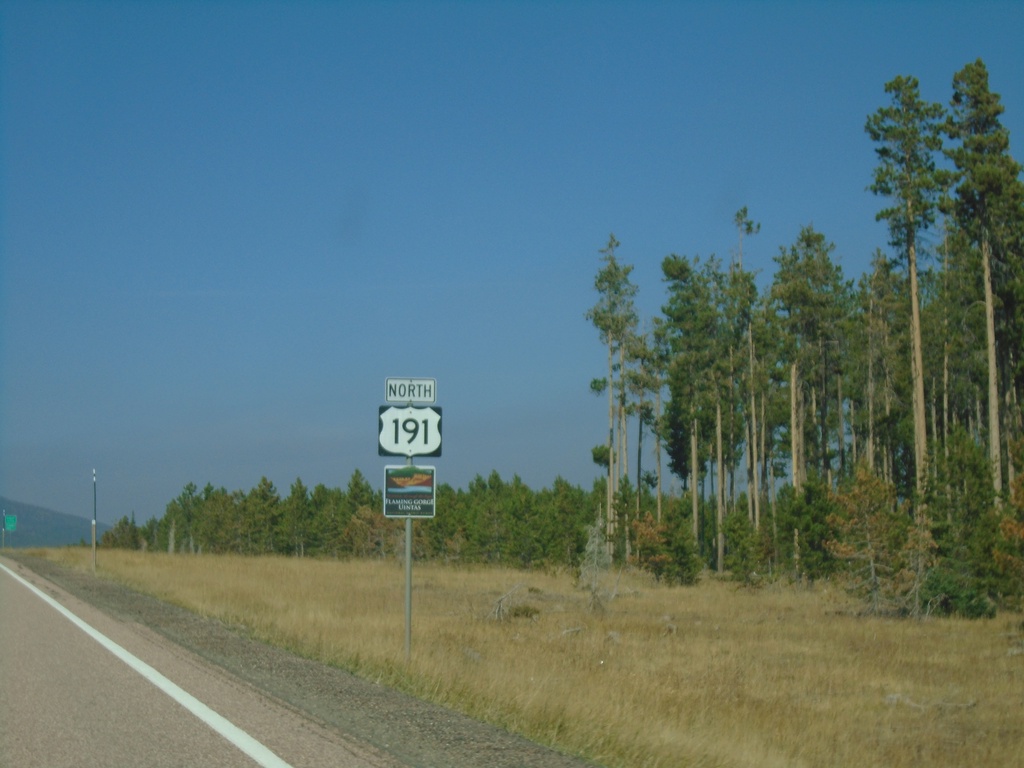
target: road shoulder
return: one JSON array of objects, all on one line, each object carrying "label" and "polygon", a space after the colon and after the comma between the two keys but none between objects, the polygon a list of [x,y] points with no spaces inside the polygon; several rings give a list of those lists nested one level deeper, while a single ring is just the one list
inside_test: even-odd
[{"label": "road shoulder", "polygon": [[35,557],[16,553],[11,559],[117,621],[135,624],[196,656],[232,678],[255,688],[347,741],[364,745],[365,752],[381,756],[388,755],[405,765],[421,767],[468,768],[585,768],[593,764],[554,751],[503,730],[355,676],[343,670],[316,662],[261,642],[217,620],[205,618],[107,580]]}]

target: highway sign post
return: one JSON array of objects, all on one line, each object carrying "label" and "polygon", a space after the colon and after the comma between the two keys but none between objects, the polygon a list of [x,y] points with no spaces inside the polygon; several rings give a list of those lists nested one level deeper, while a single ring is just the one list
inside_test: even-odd
[{"label": "highway sign post", "polygon": [[0,528],[0,548],[6,548],[6,539],[7,533],[12,533],[16,530],[17,524],[17,515],[8,515],[4,510],[3,517],[3,525],[1,530]]},{"label": "highway sign post", "polygon": [[385,466],[384,514],[387,518],[405,518],[405,654],[407,663],[411,660],[412,526],[413,518],[433,518],[435,511],[435,467],[413,466],[413,456],[440,456],[442,439],[441,424],[441,408],[433,405],[436,401],[436,380],[432,378],[393,377],[385,379],[385,398],[388,405],[380,406],[378,413],[378,454],[382,456],[406,456],[406,465]]},{"label": "highway sign post", "polygon": [[97,536],[96,488],[96,470],[94,467],[93,472],[93,517],[91,530],[92,546],[92,565],[93,573],[96,574],[96,558]]}]

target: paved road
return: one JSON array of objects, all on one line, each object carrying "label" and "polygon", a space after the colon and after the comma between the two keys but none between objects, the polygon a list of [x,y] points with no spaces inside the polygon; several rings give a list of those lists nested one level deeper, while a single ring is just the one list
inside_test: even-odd
[{"label": "paved road", "polygon": [[368,745],[346,739],[272,699],[139,624],[115,620],[84,603],[15,562],[0,557],[0,766],[7,768],[59,768],[63,766],[175,766],[274,767],[335,766],[339,768],[391,768],[399,763]]}]

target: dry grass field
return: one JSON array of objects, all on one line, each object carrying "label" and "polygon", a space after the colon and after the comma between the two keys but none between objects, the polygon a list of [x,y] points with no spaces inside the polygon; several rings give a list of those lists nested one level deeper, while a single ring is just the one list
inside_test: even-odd
[{"label": "dry grass field", "polygon": [[[989,621],[883,619],[857,616],[860,607],[832,585],[767,587],[756,591],[710,578],[692,588],[662,587],[637,574],[606,574],[603,587],[614,596],[600,613],[588,610],[588,593],[577,588],[572,575],[421,564],[414,566],[412,663],[404,657],[404,570],[398,562],[167,555],[101,551],[98,573],[195,611],[249,628],[257,637],[467,713],[608,766],[851,766],[1024,766],[1024,616],[1003,614]],[[92,568],[88,549],[63,549],[44,553],[75,568]]]}]

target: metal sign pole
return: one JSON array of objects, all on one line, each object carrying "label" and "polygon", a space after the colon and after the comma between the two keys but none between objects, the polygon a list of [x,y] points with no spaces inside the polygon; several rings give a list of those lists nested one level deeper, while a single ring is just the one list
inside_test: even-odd
[{"label": "metal sign pole", "polygon": [[96,571],[96,547],[97,543],[96,539],[97,533],[96,506],[96,470],[93,468],[93,499],[94,503],[93,508],[92,533],[92,568],[95,576]]},{"label": "metal sign pole", "polygon": [[[407,665],[411,660],[411,635],[412,613],[412,516],[407,516],[405,520],[405,645],[405,656]],[[407,466],[412,466],[412,457],[407,457]]]},{"label": "metal sign pole", "polygon": [[411,517],[407,517],[405,522],[406,576],[405,599],[405,655],[407,664],[411,661],[411,635],[412,613],[412,530],[413,522]]},{"label": "metal sign pole", "polygon": [[6,533],[9,532],[13,533],[16,530],[17,516],[13,515],[8,516],[5,509],[3,511],[2,520],[0,520],[0,549],[6,549]]}]

